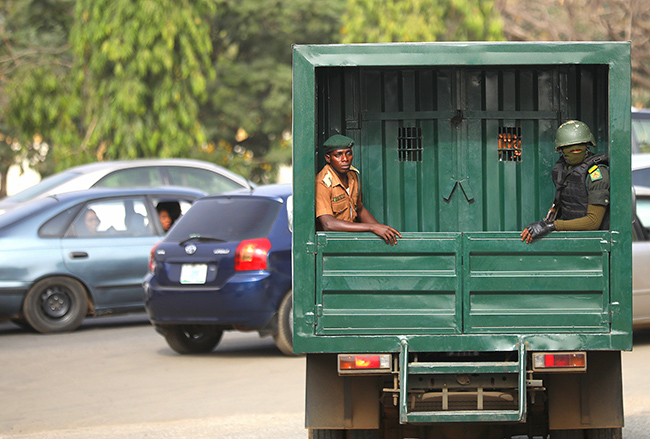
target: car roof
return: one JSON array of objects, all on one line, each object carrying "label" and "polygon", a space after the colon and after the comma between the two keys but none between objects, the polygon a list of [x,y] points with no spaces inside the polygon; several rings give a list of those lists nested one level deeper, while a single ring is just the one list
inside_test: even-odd
[{"label": "car roof", "polygon": [[253,190],[245,189],[240,189],[210,196],[205,198],[212,198],[237,195],[256,196],[286,198],[292,194],[292,184],[269,184],[255,187]]},{"label": "car roof", "polygon": [[4,214],[0,215],[0,228],[36,214],[47,211],[51,209],[64,209],[77,204],[90,200],[101,198],[106,198],[136,196],[143,196],[164,197],[168,196],[177,197],[192,197],[197,199],[206,195],[205,192],[196,189],[171,186],[147,188],[106,188],[90,189],[47,196],[20,205]]},{"label": "car roof", "polygon": [[232,172],[227,169],[212,163],[205,161],[192,159],[174,158],[162,158],[158,159],[139,159],[96,162],[75,166],[61,172],[80,174],[90,173],[102,170],[109,172],[116,170],[138,167],[159,166],[185,166],[201,168],[219,172],[239,182],[245,186],[250,186],[250,182],[241,176]]},{"label": "car roof", "polygon": [[632,108],[632,119],[650,119],[650,110],[648,109],[641,109],[633,107]]},{"label": "car roof", "polygon": [[47,198],[53,198],[62,202],[66,202],[72,200],[82,200],[103,197],[116,197],[125,196],[148,195],[156,196],[173,195],[202,197],[207,194],[199,189],[173,186],[159,186],[161,187],[145,188],[95,188],[52,195]]},{"label": "car roof", "polygon": [[646,168],[650,167],[650,154],[632,154],[631,165],[632,163],[632,170],[634,170]]}]

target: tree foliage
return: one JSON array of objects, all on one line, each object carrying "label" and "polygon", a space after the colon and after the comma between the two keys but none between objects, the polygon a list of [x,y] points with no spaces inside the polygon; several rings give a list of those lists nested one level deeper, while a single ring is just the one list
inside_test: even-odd
[{"label": "tree foliage", "polygon": [[[291,95],[291,44],[296,43],[338,43],[341,16],[346,0],[332,0],[326,8],[312,0],[108,0],[7,0],[0,7],[0,97],[2,105],[0,116],[0,137],[25,152],[29,145],[50,145],[49,162],[55,164],[56,170],[91,161],[143,157],[194,157],[216,162],[259,181],[267,181],[279,163],[290,163]],[[19,154],[7,146],[0,148],[12,165]]]},{"label": "tree foliage", "polygon": [[229,166],[259,182],[268,181],[278,164],[291,162],[290,134],[291,126],[291,69],[292,43],[337,43],[345,0],[329,1],[326,7],[312,0],[243,0],[237,1],[219,0],[216,13],[211,22],[216,80],[208,85],[210,98],[202,108],[202,117],[209,137],[209,150],[214,151],[223,160],[220,164]]},{"label": "tree foliage", "polygon": [[74,24],[70,39],[76,61],[73,73],[77,96],[83,104],[68,113],[77,128],[78,142],[65,150],[55,150],[60,161],[85,161],[145,157],[181,157],[205,142],[205,135],[199,120],[199,103],[207,99],[207,84],[215,79],[209,56],[212,51],[208,18],[215,13],[215,4],[208,0],[76,0]]},{"label": "tree foliage", "polygon": [[490,41],[503,39],[500,19],[493,0],[402,0],[398,1],[382,0],[347,0],[347,13],[344,15],[343,43],[381,42],[456,41],[485,40]]},{"label": "tree foliage", "polygon": [[69,31],[72,25],[74,0],[5,0],[0,6],[0,196],[6,195],[6,174],[11,165],[29,165],[41,171],[46,170],[44,161],[48,150],[42,134],[51,130],[61,122],[60,116],[68,104],[70,93],[68,75],[73,61],[68,42]]},{"label": "tree foliage", "polygon": [[608,0],[497,0],[497,6],[504,20],[504,31],[508,40],[515,41],[545,40],[550,41],[631,41],[632,53],[632,78],[633,104],[650,107],[650,1]]}]

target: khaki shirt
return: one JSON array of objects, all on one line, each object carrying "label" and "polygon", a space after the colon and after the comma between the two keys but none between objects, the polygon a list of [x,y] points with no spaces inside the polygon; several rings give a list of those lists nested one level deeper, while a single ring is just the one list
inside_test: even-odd
[{"label": "khaki shirt", "polygon": [[347,174],[349,189],[349,193],[342,184],[336,172],[328,164],[316,175],[316,216],[317,218],[323,215],[331,215],[336,219],[354,222],[357,216],[358,210],[362,208],[358,171],[353,166]]}]

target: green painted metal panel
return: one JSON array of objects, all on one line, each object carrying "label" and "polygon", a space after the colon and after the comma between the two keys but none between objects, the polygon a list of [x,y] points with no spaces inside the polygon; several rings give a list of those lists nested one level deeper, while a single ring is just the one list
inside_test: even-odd
[{"label": "green painted metal panel", "polygon": [[351,334],[398,334],[459,333],[462,313],[459,295],[461,288],[459,253],[461,234],[418,234],[399,241],[400,252],[392,252],[384,242],[365,235],[356,236],[351,246],[349,233],[318,233],[317,307],[319,311],[316,317],[316,335]]},{"label": "green painted metal panel", "polygon": [[[397,352],[401,340],[408,339],[414,350],[514,350],[518,339],[537,349],[631,349],[631,284],[629,43],[422,43],[414,44],[311,46],[294,46],[294,349],[298,352]],[[609,232],[557,232],[528,246],[519,242],[518,233],[527,223],[542,218],[554,195],[549,173],[557,157],[553,150],[553,134],[561,122],[576,117],[590,124],[598,142],[597,152],[609,152],[611,176],[611,227]],[[324,163],[317,146],[337,131],[356,139],[354,165],[361,170],[364,205],[382,222],[397,226],[405,237],[393,248],[372,234],[316,233],[314,218],[314,176]],[[400,128],[418,127],[422,143],[421,161],[400,161],[398,153]],[[499,161],[499,130],[516,127],[522,138],[520,161]],[[551,268],[526,270],[544,264]]]},{"label": "green painted metal panel", "polygon": [[469,332],[609,332],[610,317],[609,268],[609,232],[590,232],[595,236],[574,238],[569,241],[559,233],[551,235],[531,246],[522,246],[519,239],[505,240],[497,234],[466,234],[464,244],[464,331]]}]

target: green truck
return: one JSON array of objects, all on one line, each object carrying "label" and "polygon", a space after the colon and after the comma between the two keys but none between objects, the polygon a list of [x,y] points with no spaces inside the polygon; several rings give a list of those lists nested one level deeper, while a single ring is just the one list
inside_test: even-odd
[{"label": "green truck", "polygon": [[[623,423],[621,351],[632,349],[631,216],[633,199],[630,174],[630,45],[626,43],[475,43],[410,43],[339,45],[296,45],[293,49],[293,262],[294,352],[306,354],[306,424],[311,438],[539,438],[620,439]],[[527,224],[544,218],[555,196],[550,170],[558,157],[554,149],[555,132],[561,123],[575,118],[588,124],[597,140],[596,153],[609,153],[611,227],[608,231],[555,232],[526,245],[519,234]],[[380,222],[395,227],[404,235],[393,247],[372,233],[318,232],[315,217],[315,176],[325,163],[319,145],[336,132],[355,139],[353,165],[360,170],[363,203]]]}]

